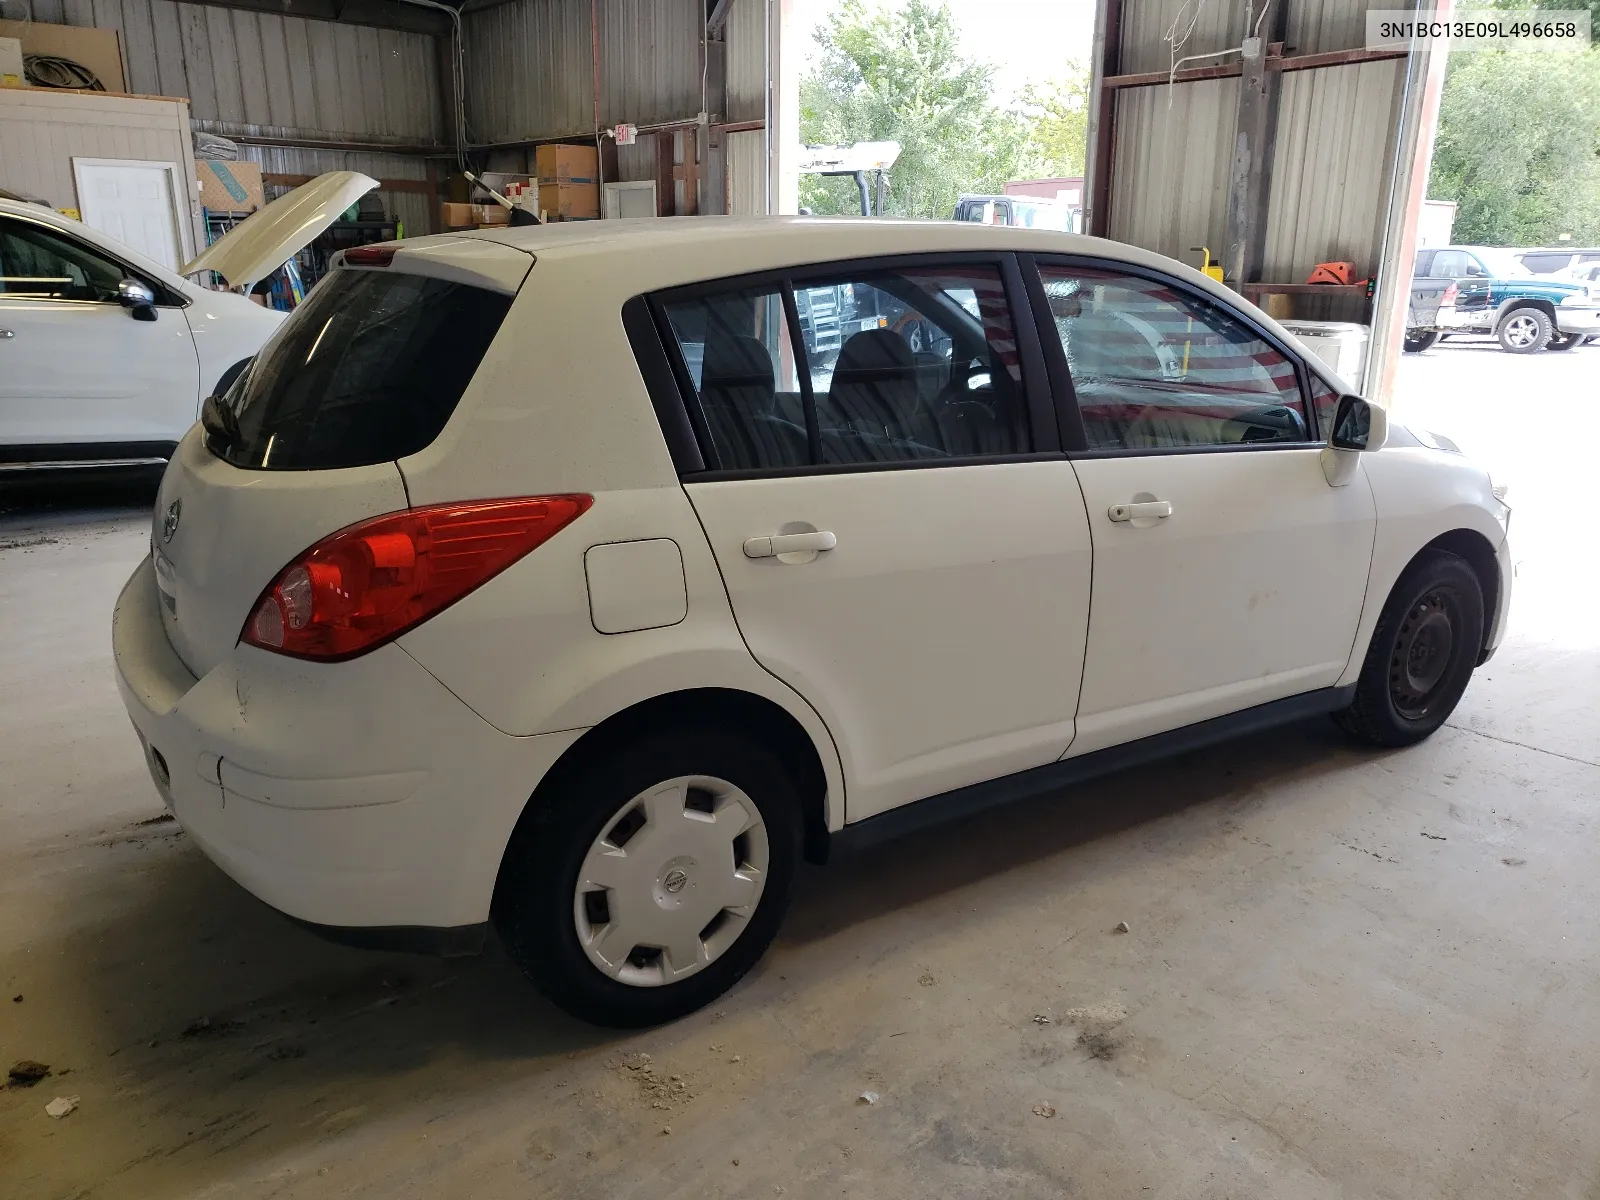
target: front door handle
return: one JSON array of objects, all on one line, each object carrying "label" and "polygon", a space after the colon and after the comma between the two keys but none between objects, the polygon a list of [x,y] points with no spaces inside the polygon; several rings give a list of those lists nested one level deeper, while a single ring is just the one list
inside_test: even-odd
[{"label": "front door handle", "polygon": [[834,533],[827,531],[781,534],[747,539],[743,544],[743,553],[751,559],[767,558],[787,554],[829,551],[836,547],[838,541]]},{"label": "front door handle", "polygon": [[8,340],[14,338],[15,335],[13,330],[8,329],[0,329],[0,340]]},{"label": "front door handle", "polygon": [[1173,511],[1171,501],[1154,501],[1125,503],[1112,505],[1108,511],[1109,519],[1114,522],[1126,522],[1143,519],[1160,519],[1170,517]]}]

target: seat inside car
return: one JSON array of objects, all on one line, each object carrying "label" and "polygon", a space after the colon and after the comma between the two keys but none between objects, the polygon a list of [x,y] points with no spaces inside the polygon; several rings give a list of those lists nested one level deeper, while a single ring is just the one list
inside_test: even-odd
[{"label": "seat inside car", "polygon": [[826,400],[819,400],[819,423],[822,428],[825,461],[880,461],[894,458],[921,457],[939,453],[925,436],[931,431],[916,429],[916,414],[920,411],[917,364],[907,343],[898,333],[882,328],[862,330],[845,341],[837,359]]},{"label": "seat inside car", "polygon": [[716,451],[724,468],[759,466],[797,466],[810,462],[806,431],[775,413],[776,392],[773,362],[764,344],[755,337],[713,328],[707,332],[702,368],[701,403]]}]

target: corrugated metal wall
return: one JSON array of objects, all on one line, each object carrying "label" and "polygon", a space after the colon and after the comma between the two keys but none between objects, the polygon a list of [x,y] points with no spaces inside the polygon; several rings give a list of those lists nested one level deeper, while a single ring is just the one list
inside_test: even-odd
[{"label": "corrugated metal wall", "polygon": [[[466,15],[463,22],[468,62],[466,90],[471,131],[475,142],[497,142],[588,135],[594,133],[594,37],[589,0],[516,0]],[[648,124],[692,118],[701,109],[703,0],[600,0],[598,7],[598,46],[600,65],[600,125]]]},{"label": "corrugated metal wall", "polygon": [[[1380,252],[1404,78],[1404,61],[1389,61],[1282,73],[1261,279],[1274,282],[1302,282],[1319,261],[1349,260],[1363,271],[1375,269]],[[1110,236],[1194,263],[1191,246],[1206,245],[1219,254],[1226,235],[1229,160],[1236,126],[1238,78],[1120,90],[1117,94]],[[1263,10],[1258,0],[1124,0],[1120,73],[1167,70],[1172,54],[1164,38],[1194,27],[1181,55],[1238,47],[1248,13],[1252,26]],[[1360,48],[1365,43],[1365,0],[1272,0],[1287,5],[1287,54],[1298,55]],[[1395,0],[1394,8],[1414,8],[1412,0]]]},{"label": "corrugated metal wall", "polygon": [[1189,248],[1204,244],[1220,255],[1225,234],[1229,154],[1235,122],[1239,79],[1222,79],[1196,83],[1129,89],[1118,98],[1110,237],[1190,262],[1197,260]]},{"label": "corrugated metal wall", "polygon": [[739,216],[765,215],[766,211],[766,187],[767,171],[764,130],[730,134],[727,138],[727,161],[730,215]]},{"label": "corrugated metal wall", "polygon": [[[1177,53],[1177,57],[1215,52],[1238,47],[1243,36],[1250,0],[1124,0],[1121,71],[1130,74],[1170,69],[1173,53],[1168,38],[1182,40],[1187,32],[1187,39]],[[1258,0],[1252,7],[1251,25],[1262,10]],[[1186,64],[1190,66],[1207,65],[1203,62]]]},{"label": "corrugated metal wall", "polygon": [[[375,178],[397,180],[426,180],[427,161],[417,156],[368,152],[347,152],[301,148],[240,146],[240,157],[258,164],[265,173],[304,175],[316,175],[333,170],[351,170],[363,172]],[[427,196],[420,193],[379,190],[386,211],[404,224],[406,236],[419,236],[428,233],[435,203]]]},{"label": "corrugated metal wall", "polygon": [[116,29],[120,34],[130,91],[189,98],[195,122],[210,131],[335,140],[378,140],[431,143],[445,140],[435,39],[428,35],[160,0],[33,0],[33,18],[38,21]]},{"label": "corrugated metal wall", "polygon": [[765,114],[767,76],[766,63],[767,37],[765,0],[732,0],[726,28],[728,121],[760,120]]},{"label": "corrugated metal wall", "polygon": [[1404,87],[1405,62],[1396,60],[1285,74],[1283,80],[1262,266],[1264,280],[1302,281],[1320,261],[1354,261],[1364,271],[1374,268],[1383,233],[1387,195]]},{"label": "corrugated metal wall", "polygon": [[[1168,39],[1189,34],[1177,57],[1238,48],[1248,28],[1268,33],[1278,17],[1274,11],[1263,16],[1263,0],[1124,0],[1122,73],[1169,70],[1174,53]],[[1289,2],[1286,36],[1287,53],[1302,55],[1359,47],[1365,41],[1365,14],[1369,8],[1415,9],[1415,0],[1386,0],[1382,5],[1366,0],[1264,0],[1274,6]],[[1227,60],[1218,58],[1186,65],[1199,66]]]}]

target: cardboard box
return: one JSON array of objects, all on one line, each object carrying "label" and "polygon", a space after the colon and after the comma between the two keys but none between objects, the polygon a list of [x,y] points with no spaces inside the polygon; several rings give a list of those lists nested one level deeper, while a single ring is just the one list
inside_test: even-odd
[{"label": "cardboard box", "polygon": [[539,185],[577,183],[596,184],[599,177],[598,150],[593,146],[551,144],[538,146],[535,152],[535,175]]},{"label": "cardboard box", "polygon": [[508,225],[510,218],[509,212],[495,202],[487,204],[446,202],[441,205],[441,226],[452,229],[473,228],[488,225]]},{"label": "cardboard box", "polygon": [[22,47],[20,40],[12,37],[0,37],[0,86],[11,87],[23,87],[28,85],[24,72]]},{"label": "cardboard box", "polygon": [[260,167],[256,164],[248,161],[199,160],[197,166],[200,182],[200,202],[206,209],[219,212],[254,212],[265,204]]},{"label": "cardboard box", "polygon": [[108,93],[125,93],[127,89],[118,34],[115,29],[82,27],[20,21],[0,21],[0,38],[15,38],[21,42],[23,54],[61,57],[78,63],[93,72]]},{"label": "cardboard box", "polygon": [[571,183],[567,184],[541,184],[538,190],[538,205],[542,215],[550,221],[599,218],[599,186],[592,183]]}]

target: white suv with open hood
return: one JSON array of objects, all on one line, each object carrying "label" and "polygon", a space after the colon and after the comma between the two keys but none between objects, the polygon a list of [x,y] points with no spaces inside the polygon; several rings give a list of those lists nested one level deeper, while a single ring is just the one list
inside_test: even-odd
[{"label": "white suv with open hood", "polygon": [[492,922],[528,975],[569,1012],[607,1024],[658,1022],[707,1003],[753,966],[778,928],[798,863],[1238,733],[1325,712],[1371,743],[1404,746],[1438,729],[1501,636],[1510,595],[1509,514],[1486,474],[1442,441],[1390,426],[1276,324],[1200,273],[1135,248],[1061,233],[952,223],[713,218],[484,231],[350,251],[178,448],[159,491],[150,552],[120,595],[113,628],[119,683],[160,792],[198,844],[238,882],[295,919],[356,943],[473,951]]},{"label": "white suv with open hood", "polygon": [[307,245],[377,181],[353,171],[322,175],[264,207],[176,273],[104,234],[41,205],[0,198],[0,471],[141,465],[164,463],[197,417],[203,398],[227,386],[285,317],[252,302],[246,296],[200,287],[185,276],[214,271],[232,288],[245,291]]}]

